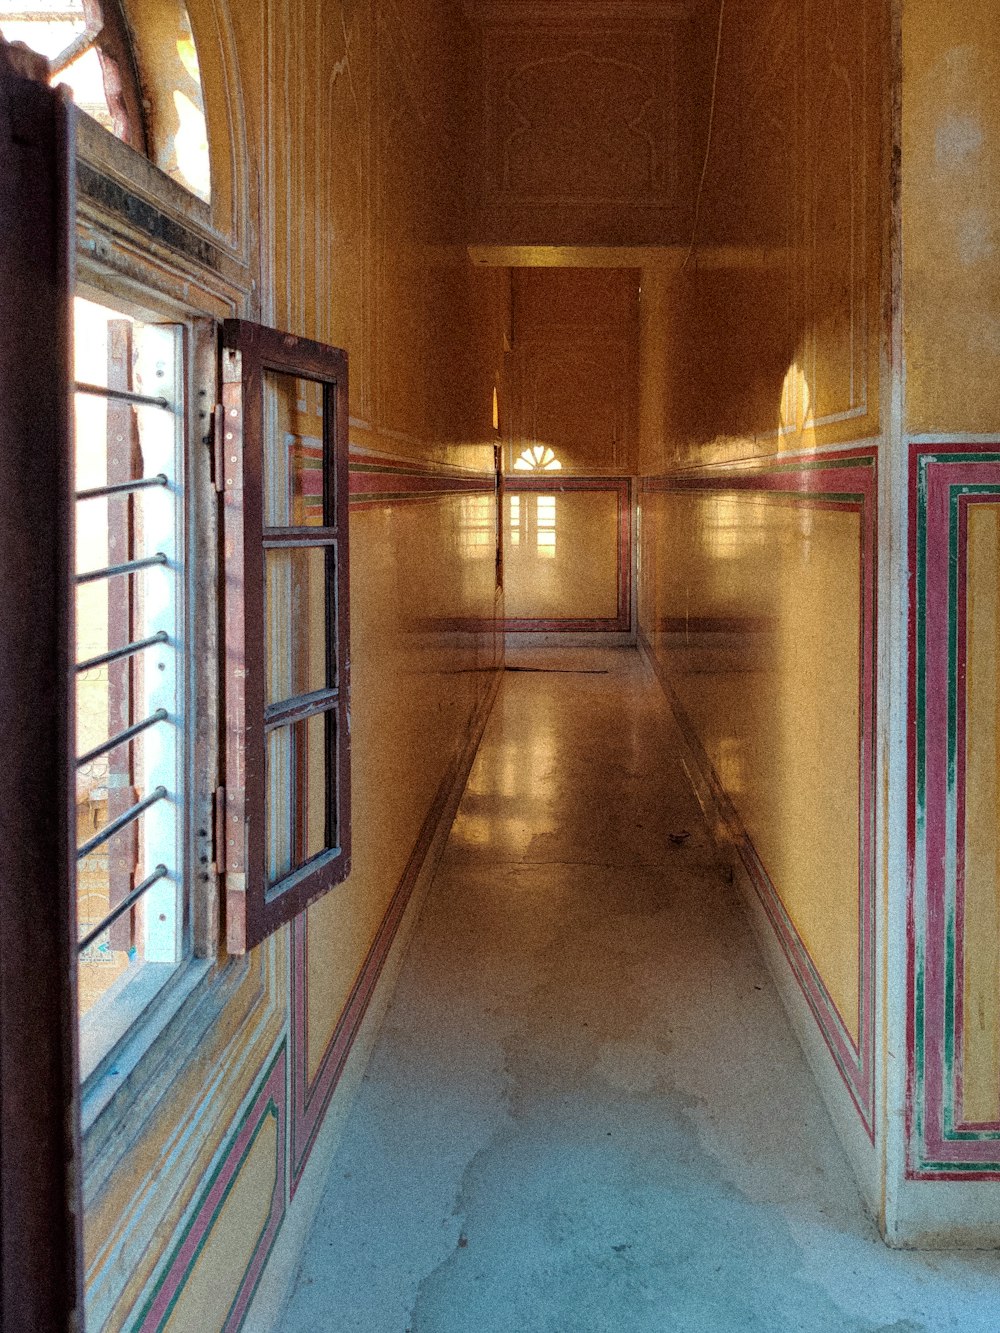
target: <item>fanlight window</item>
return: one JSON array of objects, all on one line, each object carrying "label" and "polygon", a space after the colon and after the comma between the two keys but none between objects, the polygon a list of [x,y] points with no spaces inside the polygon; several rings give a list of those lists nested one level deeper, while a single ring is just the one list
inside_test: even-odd
[{"label": "fanlight window", "polygon": [[9,42],[21,42],[49,60],[52,84],[68,84],[77,105],[120,139],[152,159],[160,169],[203,200],[210,198],[209,152],[199,63],[189,17],[182,0],[150,6],[136,1],[128,20],[118,0],[0,0],[0,34]]},{"label": "fanlight window", "polygon": [[561,470],[562,465],[550,447],[542,445],[534,445],[522,452],[514,463],[514,470],[519,471],[543,471],[548,472]]},{"label": "fanlight window", "polygon": [[0,32],[10,42],[21,42],[49,60],[52,84],[66,84],[71,88],[75,103],[111,132],[140,151],[146,151],[137,78],[122,16],[112,0],[35,0],[0,0]]}]

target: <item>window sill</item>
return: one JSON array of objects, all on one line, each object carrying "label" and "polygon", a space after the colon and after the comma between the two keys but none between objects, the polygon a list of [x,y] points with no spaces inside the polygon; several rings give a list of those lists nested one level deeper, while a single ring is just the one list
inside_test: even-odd
[{"label": "window sill", "polygon": [[93,1201],[103,1190],[121,1162],[123,1144],[133,1144],[151,1124],[176,1083],[177,1074],[207,1038],[243,984],[250,967],[249,957],[214,960],[195,959],[179,966],[156,999],[119,1044],[94,1071],[81,1088],[85,1205]]},{"label": "window sill", "polygon": [[92,1015],[85,1016],[80,1025],[81,1103],[81,1125],[84,1136],[123,1086],[128,1085],[145,1056],[212,968],[209,961],[193,960],[185,964],[148,964],[116,994],[107,996],[100,1023],[87,1021]]}]

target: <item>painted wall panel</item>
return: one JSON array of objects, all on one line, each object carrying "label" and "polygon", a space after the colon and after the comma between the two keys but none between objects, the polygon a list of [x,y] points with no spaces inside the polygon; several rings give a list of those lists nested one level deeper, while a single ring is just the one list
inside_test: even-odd
[{"label": "painted wall panel", "polygon": [[232,1280],[247,1271],[268,1219],[267,1200],[276,1183],[276,1164],[280,1146],[277,1141],[277,1126],[274,1118],[268,1117],[263,1123],[241,1167],[238,1180],[218,1216],[165,1327],[171,1333],[198,1333],[203,1329],[224,1327],[237,1293],[238,1283]]},{"label": "painted wall panel", "polygon": [[[492,491],[383,505],[352,513],[352,541],[361,558],[354,559],[352,578],[366,590],[351,630],[364,652],[354,651],[352,741],[366,758],[353,783],[354,865],[349,881],[310,910],[309,1066],[314,1075],[417,838],[425,815],[482,696],[495,651],[490,613],[495,579],[495,504]],[[482,526],[473,526],[467,517],[471,501],[484,501]]]},{"label": "painted wall panel", "polygon": [[969,1244],[996,1244],[1000,1231],[1000,1079],[998,962],[997,849],[996,592],[1000,579],[997,525],[1000,392],[997,380],[1000,206],[1000,113],[989,90],[1000,64],[1000,38],[991,8],[910,0],[901,13],[901,293],[902,411],[908,535],[905,546],[908,580],[907,698],[905,715],[907,812],[906,947],[905,1083],[893,1092],[906,1111],[906,1141],[900,1152],[902,1180],[889,1203],[891,1232],[911,1244],[958,1234]]},{"label": "painted wall panel", "polygon": [[860,626],[863,595],[859,514],[789,504],[781,497],[724,493],[707,497],[665,495],[645,517],[672,534],[660,549],[657,650],[662,653],[676,692],[763,863],[854,1041],[859,1035],[859,846]]},{"label": "painted wall panel", "polygon": [[684,728],[725,811],[729,829],[866,1128],[874,1129],[874,781],[875,472],[873,455],[857,454],[839,458],[802,456],[794,464],[680,474],[643,481],[640,627]]},{"label": "painted wall panel", "polygon": [[998,772],[1000,753],[1000,690],[997,683],[1000,646],[1000,504],[981,503],[968,512],[966,632],[967,639],[965,754],[966,765],[964,850],[965,906],[961,948],[963,1020],[961,1038],[963,1070],[963,1119],[969,1123],[1000,1124],[1000,1006],[997,1002],[997,980],[1000,975],[1000,846]]},{"label": "painted wall panel", "polygon": [[684,9],[671,3],[596,5],[533,0],[529,3],[489,3],[474,6],[478,48],[473,76],[481,93],[477,107],[475,173],[470,179],[475,240],[505,243],[634,244],[678,241],[690,215],[693,178],[693,111],[705,89],[701,67],[692,78],[692,28]]},{"label": "painted wall panel", "polygon": [[162,1330],[233,1329],[240,1327],[285,1209],[287,1052],[283,1044],[271,1060],[206,1177],[195,1202],[166,1255],[162,1269],[141,1302],[133,1326],[145,1333]]},{"label": "painted wall panel", "polygon": [[[230,1174],[224,1163],[207,1198],[205,1207],[216,1205],[206,1232],[194,1240],[195,1260],[162,1327],[172,1333],[198,1333],[202,1330],[239,1326],[241,1305],[244,1311],[249,1300],[246,1277],[256,1267],[259,1275],[269,1243],[284,1211],[285,1123],[279,1120],[278,1104],[270,1097],[263,1107],[252,1107],[253,1119],[242,1127],[232,1146],[231,1155],[238,1155],[235,1170]],[[284,1097],[284,1068],[282,1064],[280,1090],[275,1079],[274,1096]]]},{"label": "painted wall panel", "polygon": [[[957,445],[911,446],[911,507],[910,716],[908,767],[910,870],[908,917],[908,1176],[914,1180],[996,1179],[1000,1174],[1000,1095],[995,1079],[998,1000],[995,971],[997,911],[996,736],[996,524],[1000,490],[1000,455]],[[975,1226],[976,1212],[969,1212],[966,1225]]]},{"label": "painted wall panel", "polygon": [[619,544],[618,493],[554,491],[550,494],[507,491],[505,498],[505,607],[508,620],[615,619],[618,611]]},{"label": "painted wall panel", "polygon": [[715,110],[692,246],[677,271],[662,263],[643,269],[640,308],[640,628],[801,993],[817,1027],[808,1045],[818,1061],[825,1045],[837,1074],[826,1086],[842,1110],[862,1183],[873,1207],[879,1203],[878,1163],[868,1146],[876,1135],[875,838],[877,471],[882,431],[880,311],[888,198],[883,186],[885,15],[877,1],[772,0],[727,5],[710,37],[720,50]]}]

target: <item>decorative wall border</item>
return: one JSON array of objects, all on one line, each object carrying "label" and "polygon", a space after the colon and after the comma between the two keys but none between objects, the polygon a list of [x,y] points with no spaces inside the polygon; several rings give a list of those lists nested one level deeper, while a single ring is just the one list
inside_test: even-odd
[{"label": "decorative wall border", "polygon": [[627,477],[570,477],[536,476],[512,474],[504,478],[504,489],[511,494],[554,494],[580,492],[615,493],[618,500],[617,522],[618,532],[617,559],[617,610],[614,618],[508,618],[503,623],[506,632],[606,632],[629,633],[632,626],[632,479]]},{"label": "decorative wall border", "polygon": [[734,491],[768,493],[803,507],[858,513],[860,520],[860,575],[859,786],[859,1041],[853,1040],[805,944],[788,915],[779,892],[751,840],[648,638],[639,638],[667,694],[680,727],[697,760],[732,839],[870,1139],[874,1143],[875,1107],[874,1039],[877,1001],[875,986],[875,764],[877,592],[877,454],[869,448],[851,448],[835,453],[797,455],[739,465],[726,465],[642,480],[643,494],[701,491]]},{"label": "decorative wall border", "polygon": [[362,452],[352,447],[350,455],[350,511],[362,510],[407,502],[428,501],[451,495],[497,494],[497,474],[492,469],[486,472],[440,464],[430,464],[405,460],[386,455]]},{"label": "decorative wall border", "polygon": [[291,1156],[290,1194],[294,1196],[334,1092],[338,1084],[435,835],[450,805],[459,797],[500,684],[501,673],[498,669],[471,722],[466,744],[443,775],[401,877],[395,889],[314,1077],[309,1080],[308,926],[305,912],[294,920],[291,931]]},{"label": "decorative wall border", "polygon": [[134,1325],[135,1333],[157,1333],[166,1327],[180,1295],[251,1150],[269,1118],[275,1119],[277,1130],[275,1181],[268,1215],[220,1333],[236,1333],[244,1319],[285,1214],[286,1182],[286,1045],[284,1038],[269,1062],[234,1129],[230,1133],[179,1236],[175,1238],[167,1260]]},{"label": "decorative wall border", "polygon": [[981,444],[911,443],[909,461],[909,565],[910,575],[907,755],[908,851],[907,949],[907,1178],[917,1180],[989,1180],[1000,1178],[1000,1123],[968,1124],[963,1117],[963,983],[964,961],[967,607],[968,603],[968,517],[973,504],[1000,503],[1000,441]]},{"label": "decorative wall border", "polygon": [[[475,6],[475,20],[481,24],[482,120],[481,206],[486,210],[532,207],[667,209],[675,199],[679,174],[679,125],[677,113],[679,7],[671,3],[615,5],[612,15],[596,4],[536,3]],[[524,75],[545,83],[544,66],[565,63],[572,58],[627,67],[634,85],[645,81],[645,107],[630,129],[646,139],[652,174],[646,189],[623,204],[619,195],[599,188],[562,193],[533,193],[512,186],[510,145],[530,124],[530,113],[518,104],[513,85]],[[633,37],[641,31],[644,48],[652,57],[644,69],[621,52],[621,38]],[[531,40],[519,64],[506,64],[505,57],[527,38]],[[517,131],[505,134],[504,111],[513,113]],[[657,91],[661,91],[659,115],[649,116],[657,101]],[[554,34],[563,39],[553,48],[545,44]],[[645,119],[653,122],[643,135]]]}]

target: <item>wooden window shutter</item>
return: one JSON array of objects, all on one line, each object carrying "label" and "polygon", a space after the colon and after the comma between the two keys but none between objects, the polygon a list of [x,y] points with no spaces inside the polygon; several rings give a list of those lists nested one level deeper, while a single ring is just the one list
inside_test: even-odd
[{"label": "wooden window shutter", "polygon": [[71,654],[73,617],[69,306],[72,282],[74,140],[72,110],[61,95],[47,88],[47,62],[0,40],[0,476],[0,1001],[0,1327],[46,1333],[83,1328],[76,1040],[74,719]]},{"label": "wooden window shutter", "polygon": [[225,794],[221,833],[226,877],[227,942],[230,953],[244,953],[346,877],[350,868],[350,736],[349,731],[348,392],[346,352],[245,321],[228,321],[223,328],[223,397],[218,420],[218,474],[223,490],[225,561]]}]

